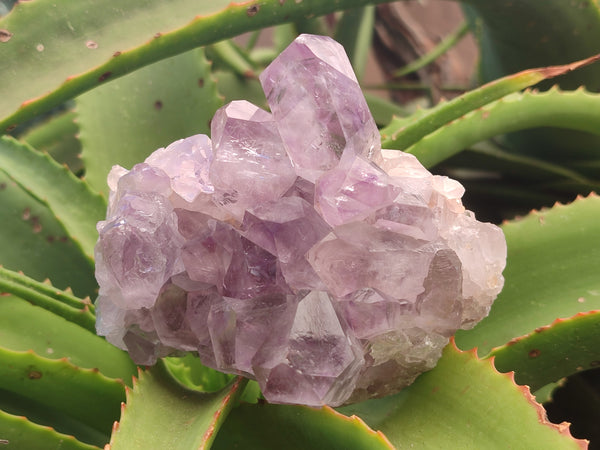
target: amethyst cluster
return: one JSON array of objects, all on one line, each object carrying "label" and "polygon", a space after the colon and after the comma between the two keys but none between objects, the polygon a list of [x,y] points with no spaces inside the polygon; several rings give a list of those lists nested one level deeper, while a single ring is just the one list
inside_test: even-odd
[{"label": "amethyst cluster", "polygon": [[300,35],[260,76],[271,114],[245,101],[235,101],[219,109],[211,122],[212,139],[198,134],[158,150],[130,171],[115,165],[108,177],[110,195],[107,219],[98,223],[97,264],[96,274],[100,287],[97,330],[112,343],[129,352],[135,363],[149,365],[161,357],[183,351],[196,351],[204,364],[219,370],[255,378],[268,402],[334,406],[397,392],[435,364],[450,337],[458,328],[470,328],[485,316],[502,286],[507,244],[499,227],[479,222],[461,205],[462,185],[448,178],[431,174],[410,154],[380,148],[380,136],[342,46],[327,37]]}]

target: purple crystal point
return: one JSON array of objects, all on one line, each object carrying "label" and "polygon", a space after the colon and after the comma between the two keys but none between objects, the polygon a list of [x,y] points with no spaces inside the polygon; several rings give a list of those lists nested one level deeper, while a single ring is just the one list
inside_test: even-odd
[{"label": "purple crystal point", "polygon": [[[180,248],[183,242],[177,230],[177,221],[171,205],[165,195],[170,191],[168,177],[161,171],[153,169],[144,164],[139,164],[121,178],[118,184],[118,193],[113,196],[114,203],[109,207],[109,214],[106,221],[99,222],[97,228],[100,235],[96,248],[96,276],[100,285],[100,295],[110,296],[113,302],[125,309],[136,309],[142,307],[152,307],[163,284],[175,273],[181,271]],[[153,185],[159,192],[152,192]]]},{"label": "purple crystal point", "polygon": [[321,214],[331,226],[336,226],[351,222],[364,220],[378,210],[392,205],[400,189],[390,183],[388,175],[371,162],[360,157],[349,158],[316,180],[315,195],[315,203]]},{"label": "purple crystal point", "polygon": [[294,295],[276,294],[267,294],[244,300],[226,297],[219,302],[212,305],[208,318],[208,326],[218,367],[225,371],[253,376],[252,360],[268,338],[273,334],[285,333],[294,318],[296,310],[296,303]]},{"label": "purple crystal point", "polygon": [[151,166],[161,169],[170,177],[171,189],[187,202],[192,203],[199,194],[211,194],[215,191],[208,178],[209,166],[212,157],[212,148],[210,140],[206,135],[197,135],[174,142],[167,147],[156,151],[144,161]]},{"label": "purple crystal point", "polygon": [[271,63],[259,77],[288,153],[299,175],[313,183],[324,172],[336,166],[341,154],[346,153],[371,157],[380,151],[380,136],[348,59],[342,46],[329,37],[306,35],[300,36]]},{"label": "purple crystal point", "polygon": [[210,178],[215,187],[215,201],[233,214],[241,221],[245,210],[282,196],[294,183],[297,176],[285,151],[277,126],[270,114],[245,101],[235,101],[223,107],[217,111],[211,123],[214,156],[210,168]]},{"label": "purple crystal point", "polygon": [[363,364],[362,350],[352,335],[348,333],[336,314],[328,294],[321,291],[312,291],[299,302],[293,322],[284,341],[278,337],[267,343],[254,359],[254,371],[264,395],[276,402],[287,403],[290,396],[300,395],[299,403],[314,406],[326,404],[337,406],[342,405],[354,388],[357,376]]},{"label": "purple crystal point", "polygon": [[305,258],[305,254],[319,241],[332,230],[313,207],[300,197],[284,197],[276,202],[271,202],[256,208],[250,213],[246,214],[243,225],[246,230],[244,234],[247,238],[276,256],[279,262],[283,277],[288,286],[295,292],[306,289],[320,289],[324,288],[322,281]]},{"label": "purple crystal point", "polygon": [[256,379],[268,402],[335,406],[394,393],[411,383],[421,373],[434,367],[449,339],[458,329],[469,329],[485,316],[503,284],[506,244],[500,228],[480,222],[462,204],[463,186],[447,177],[432,175],[414,156],[394,150],[381,150],[378,133],[343,48],[329,38],[302,34],[260,76],[273,114],[244,101],[233,102],[218,110],[212,121],[212,140],[203,135],[192,136],[160,149],[129,171],[116,165],[107,177],[110,190],[107,219],[98,223],[99,238],[96,247],[96,276],[100,286],[97,304],[97,332],[127,352],[137,364],[153,364],[160,357],[183,351],[195,351],[206,366]]}]

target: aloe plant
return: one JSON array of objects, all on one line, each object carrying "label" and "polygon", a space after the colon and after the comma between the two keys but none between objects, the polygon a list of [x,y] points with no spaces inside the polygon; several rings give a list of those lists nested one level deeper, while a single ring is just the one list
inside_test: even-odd
[{"label": "aloe plant", "polygon": [[[432,170],[494,170],[503,181],[490,186],[485,178],[466,182],[467,188],[499,204],[508,247],[505,287],[487,318],[472,330],[458,332],[436,367],[398,394],[334,409],[265,404],[255,382],[206,369],[194,355],[165,358],[152,368],[136,367],[127,354],[95,335],[94,244],[97,238],[95,223],[105,217],[108,172],[114,163],[129,167],[175,139],[209,131],[209,119],[226,100],[245,98],[259,105],[266,103],[255,77],[299,31],[329,32],[344,44],[358,74],[362,74],[370,45],[375,1],[341,0],[337,2],[264,0],[246,3],[130,0],[114,5],[90,0],[38,1],[19,4],[0,21],[0,131],[0,249],[0,444],[10,448],[128,449],[145,448],[434,448],[582,448],[586,443],[571,436],[567,425],[548,422],[542,405],[561,381],[598,367],[600,359],[600,220],[600,199],[592,192],[600,183],[597,138],[600,128],[600,97],[593,54],[599,52],[600,8],[592,1],[538,3],[526,0],[503,2],[468,1],[470,22],[480,34],[482,86],[454,100],[411,113],[401,105],[373,99],[370,107],[380,123],[383,146],[411,152]],[[532,136],[512,136],[500,144],[492,138],[535,127],[555,127],[589,134],[584,147],[573,150],[572,142],[555,141],[556,149],[546,154],[538,150],[554,129]],[[255,37],[266,26],[273,26],[273,49],[255,48]],[[561,87],[546,91],[522,90],[569,71],[568,78],[556,78]],[[229,39],[250,30],[254,33],[246,46]],[[510,217],[512,211],[543,207],[519,218]],[[335,13],[336,28],[320,16]],[[513,18],[526,22],[516,33]],[[568,204],[552,203],[580,195]],[[597,396],[589,405],[598,412]],[[523,149],[524,139],[537,145]]]}]

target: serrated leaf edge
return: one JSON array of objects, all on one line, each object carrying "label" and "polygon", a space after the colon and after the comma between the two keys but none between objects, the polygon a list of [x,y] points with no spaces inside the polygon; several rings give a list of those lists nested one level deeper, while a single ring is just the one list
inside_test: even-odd
[{"label": "serrated leaf edge", "polygon": [[355,415],[347,416],[337,411],[329,406],[326,405],[322,408],[325,413],[349,423],[357,425],[358,427],[362,429],[368,434],[381,441],[381,443],[387,446],[392,450],[395,448],[385,435],[385,434],[378,430],[376,431],[367,425],[360,417]]},{"label": "serrated leaf edge", "polygon": [[[14,415],[9,413],[3,410],[0,410],[0,413],[7,415],[14,419],[26,422],[28,427],[38,428],[41,430],[49,431],[58,435],[61,439],[66,440],[75,441],[83,447],[88,446],[89,449],[98,449],[99,447],[79,441],[78,439],[71,435],[59,432],[54,428],[50,426],[39,424],[30,420],[26,416]],[[6,444],[10,445],[10,441]]]},{"label": "serrated leaf edge", "polygon": [[494,361],[495,357],[483,358],[479,358],[477,347],[464,351],[458,348],[453,337],[451,337],[449,345],[452,345],[454,350],[459,353],[463,353],[471,354],[477,361],[489,364],[495,373],[503,377],[508,378],[517,389],[534,409],[536,411],[539,423],[557,431],[561,435],[570,438],[577,443],[580,448],[584,449],[588,448],[589,441],[573,437],[570,431],[570,423],[566,422],[556,424],[548,420],[546,411],[541,404],[536,401],[535,397],[531,392],[529,386],[517,384],[515,380],[515,372],[513,371],[503,373],[497,370]]}]

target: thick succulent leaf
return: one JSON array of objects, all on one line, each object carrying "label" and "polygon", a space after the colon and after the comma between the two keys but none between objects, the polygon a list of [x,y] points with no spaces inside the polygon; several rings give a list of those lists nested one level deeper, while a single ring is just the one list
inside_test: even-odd
[{"label": "thick succulent leaf", "polygon": [[544,409],[536,403],[528,388],[516,385],[511,375],[498,373],[490,360],[480,360],[474,352],[462,352],[452,343],[444,349],[442,357],[434,369],[422,375],[409,387],[394,396],[341,408],[344,413],[352,413],[363,417],[372,428],[381,430],[397,448],[438,449],[442,448],[473,449],[501,449],[512,448],[535,449],[570,449],[585,448],[585,442],[575,440],[570,436],[567,424],[555,425],[546,421]]},{"label": "thick succulent leaf", "polygon": [[557,204],[552,209],[534,211],[524,218],[505,223],[503,227],[508,247],[507,267],[504,272],[505,287],[493,305],[489,316],[471,330],[458,332],[456,336],[457,345],[463,349],[478,347],[481,355],[485,355],[494,347],[505,344],[512,339],[529,333],[537,328],[551,324],[557,318],[571,317],[580,312],[600,309],[600,278],[597,271],[600,266],[600,220],[600,197],[592,195],[584,199],[580,198],[568,205]]},{"label": "thick succulent leaf", "polygon": [[75,122],[75,113],[72,111],[67,111],[51,117],[47,120],[30,129],[24,134],[19,136],[20,140],[26,142],[37,150],[48,153],[58,163],[67,165],[72,172],[79,173],[82,171],[83,167],[81,159],[81,146],[78,137],[79,128]]},{"label": "thick succulent leaf", "polygon": [[388,450],[394,448],[383,434],[373,431],[358,416],[347,417],[328,407],[317,409],[304,406],[258,404],[252,405],[243,404],[233,410],[217,436],[213,448],[220,449],[244,448],[249,450],[304,449],[340,449],[355,450],[362,449],[369,450],[384,449]]},{"label": "thick succulent leaf", "polygon": [[230,72],[240,78],[257,78],[253,65],[246,52],[231,40],[225,40],[215,44],[205,47],[206,55],[208,59],[212,61],[214,69],[219,69]]},{"label": "thick succulent leaf", "polygon": [[373,94],[364,91],[364,93],[367,104],[376,123],[379,126],[388,125],[394,118],[394,116],[403,117],[407,116],[411,113],[402,106],[398,104]]},{"label": "thick succulent leaf", "polygon": [[53,287],[50,283],[40,283],[22,274],[5,269],[0,266],[0,292],[12,294],[24,299],[37,306],[39,306],[81,326],[95,334],[95,316],[93,312],[94,307],[88,297],[86,300],[80,299],[67,292],[65,292]]},{"label": "thick succulent leaf", "polygon": [[[533,92],[515,93],[488,104],[438,129],[405,150],[415,155],[425,167],[430,167],[476,143],[504,133],[530,128],[550,126],[588,132],[596,135],[600,135],[600,94],[592,94],[583,90],[565,92],[554,89],[541,93]],[[583,150],[578,153],[577,158],[598,158],[597,148],[587,153]],[[566,152],[558,158],[567,161],[574,156]]]},{"label": "thick succulent leaf", "polygon": [[24,352],[17,352],[0,347],[0,384],[2,388],[56,410],[99,431],[108,434],[119,413],[119,405],[125,398],[125,391],[123,383],[117,380],[107,378],[96,369],[83,369],[72,364],[65,359],[53,360],[39,356],[32,351]]},{"label": "thick succulent leaf", "polygon": [[193,448],[209,448],[217,432],[244,389],[247,380],[240,377],[220,391],[209,394],[188,390],[174,382],[161,363],[142,373],[132,389],[127,391],[127,403],[123,406],[120,422],[115,424],[110,444],[107,448],[111,450],[131,450],[157,448],[187,450]]},{"label": "thick succulent leaf", "polygon": [[382,147],[403,150],[407,149],[424,137],[452,121],[460,118],[464,115],[491,102],[547,79],[552,78],[573,71],[600,59],[599,55],[570,64],[526,70],[491,82],[481,87],[468,92],[450,101],[441,103],[431,109],[425,110],[408,118],[401,118],[393,120],[388,126],[381,130],[382,138]]},{"label": "thick succulent leaf", "polygon": [[37,280],[52,279],[54,285],[62,289],[69,287],[79,296],[95,296],[97,286],[91,263],[68,236],[64,228],[45,205],[33,197],[0,171],[0,221],[2,228],[0,235],[0,264],[11,270],[25,272],[29,276]]},{"label": "thick succulent leaf", "polygon": [[15,140],[7,137],[0,137],[0,167],[8,176],[32,195],[48,206],[68,233],[70,238],[79,245],[86,256],[93,261],[93,249],[97,238],[96,223],[105,216],[106,208],[105,200],[99,195],[93,192],[85,182],[77,178],[65,167],[58,164],[48,156],[35,151],[30,147]]},{"label": "thick succulent leaf", "polygon": [[212,392],[217,391],[225,387],[235,376],[217,371],[202,364],[199,357],[191,353],[187,353],[184,357],[168,357],[163,359],[166,368],[170,374],[186,387],[203,392]]},{"label": "thick succulent leaf", "polygon": [[34,399],[30,399],[6,390],[0,389],[0,409],[5,413],[24,418],[29,421],[39,425],[51,427],[58,433],[65,434],[72,436],[79,441],[102,447],[107,443],[110,437],[106,432],[101,432],[54,408],[40,403]]},{"label": "thick succulent leaf", "polygon": [[[200,2],[193,0],[178,0],[167,2],[143,0],[129,0],[110,5],[92,0],[66,0],[59,4],[49,0],[40,0],[32,3],[21,3],[8,15],[0,20],[0,27],[5,37],[0,44],[0,71],[3,75],[3,82],[0,88],[0,128],[2,132],[11,127],[101,84],[152,63],[203,45],[211,44],[242,33],[310,16],[318,16],[382,1],[378,0],[345,0],[334,2],[315,0],[292,1],[268,0],[231,3],[227,0]],[[42,22],[44,26],[30,26]]]},{"label": "thick succulent leaf", "polygon": [[106,177],[112,166],[117,164],[130,168],[158,148],[163,147],[178,139],[209,131],[209,122],[220,103],[214,84],[210,76],[210,66],[204,57],[202,50],[195,50],[154,64],[79,97],[77,101],[78,122],[80,127],[86,178],[90,184],[100,191],[107,192]]},{"label": "thick succulent leaf", "polygon": [[[471,18],[472,28],[479,43],[481,59],[479,70],[481,81],[486,82],[516,71],[532,67],[565,63],[575,59],[584,58],[600,52],[600,6],[596,0],[577,0],[573,1],[553,0],[534,2],[527,0],[496,2],[481,0],[465,0],[467,15]],[[508,137],[511,147],[523,154],[543,154],[547,157],[562,157],[565,153],[576,156],[583,151],[595,151],[600,144],[600,138],[575,131],[545,128],[541,130],[530,130],[512,133]],[[596,64],[569,74],[557,80],[562,89],[571,90],[583,86],[593,92],[600,92],[600,66]],[[547,82],[539,84],[542,90],[551,86]]]},{"label": "thick succulent leaf", "polygon": [[89,445],[75,439],[74,437],[59,433],[49,427],[43,426],[30,422],[26,418],[12,415],[0,410],[0,445],[5,444],[7,449],[34,449],[61,450],[90,450],[99,449],[99,447]]},{"label": "thick succulent leaf", "polygon": [[355,71],[358,80],[361,81],[367,65],[367,60],[371,47],[375,18],[375,6],[366,6],[344,12],[338,23],[333,37],[338,42],[343,45]]},{"label": "thick succulent leaf", "polygon": [[216,83],[216,87],[219,94],[223,99],[223,103],[228,103],[234,100],[246,100],[264,109],[268,109],[266,98],[261,86],[257,78],[240,78],[231,72],[225,71],[214,71],[213,76]]},{"label": "thick succulent leaf", "polygon": [[[600,8],[597,1],[593,0],[566,1],[562,0],[547,0],[543,2],[533,2],[529,0],[518,0],[502,2],[492,2],[484,0],[463,0],[472,14],[475,14],[474,31],[478,39],[481,50],[480,74],[483,81],[487,82],[514,72],[533,67],[561,64],[577,59],[581,59],[600,52]],[[565,89],[574,89],[583,85],[593,91],[600,91],[600,65],[594,65],[568,75],[560,79],[561,86]]]},{"label": "thick succulent leaf", "polygon": [[495,366],[502,372],[515,371],[515,378],[518,383],[528,385],[533,391],[546,385],[583,370],[600,367],[600,309],[592,312],[578,314],[570,319],[558,319],[548,326],[540,327],[528,335],[513,339],[503,346],[495,348],[489,355],[494,357]]},{"label": "thick succulent leaf", "polygon": [[108,377],[122,379],[125,383],[130,384],[132,375],[136,373],[136,367],[126,353],[110,344],[102,338],[48,311],[33,305],[15,296],[0,296],[0,345],[7,349],[20,352],[31,350],[38,354],[51,359],[68,358],[71,363],[79,367],[90,369],[99,369],[101,373]]}]

